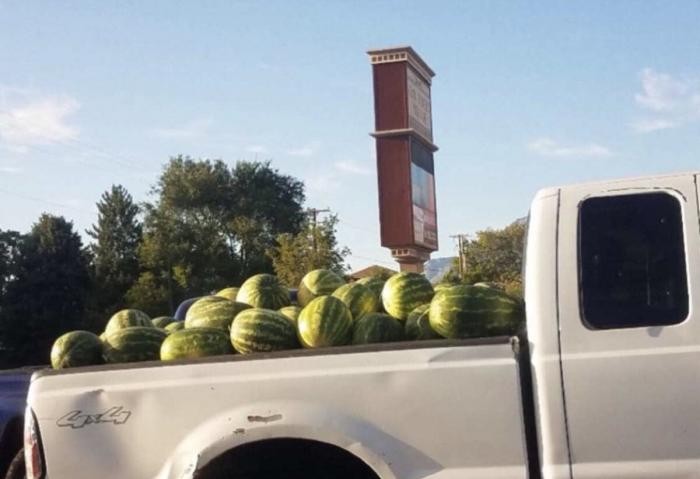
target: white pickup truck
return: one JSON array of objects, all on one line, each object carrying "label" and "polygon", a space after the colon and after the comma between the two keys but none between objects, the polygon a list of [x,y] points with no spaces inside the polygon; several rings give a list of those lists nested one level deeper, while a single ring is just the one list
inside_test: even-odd
[{"label": "white pickup truck", "polygon": [[169,363],[154,362],[35,372],[30,388],[26,420],[25,447],[30,479],[145,479],[302,478],[306,479],[635,478],[700,478],[700,316],[700,225],[697,174],[680,174],[544,189],[536,195],[530,209],[525,269],[527,332],[523,337],[433,341],[295,351],[265,355],[219,357]]}]

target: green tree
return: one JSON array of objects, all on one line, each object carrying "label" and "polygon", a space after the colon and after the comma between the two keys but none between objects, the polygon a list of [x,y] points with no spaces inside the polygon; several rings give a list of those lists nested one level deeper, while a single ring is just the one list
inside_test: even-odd
[{"label": "green tree", "polygon": [[508,292],[515,295],[522,296],[522,282],[521,273],[523,257],[523,249],[526,230],[526,224],[521,221],[517,221],[501,229],[489,229],[477,232],[475,238],[467,240],[463,245],[462,255],[463,267],[463,281],[470,284],[478,282],[494,282],[501,286]]},{"label": "green tree", "polygon": [[138,219],[139,209],[126,189],[120,185],[113,185],[110,190],[103,193],[97,205],[98,211],[98,221],[86,233],[96,241],[89,246],[92,257],[92,264],[94,272],[94,298],[98,314],[108,318],[114,311],[126,307],[125,294],[138,278],[139,273],[138,250],[142,234],[142,227]]},{"label": "green tree", "polygon": [[302,230],[296,234],[285,233],[277,236],[277,244],[268,250],[268,254],[272,260],[275,273],[286,284],[291,287],[296,287],[307,272],[319,268],[329,269],[343,275],[349,270],[343,259],[351,253],[347,247],[339,248],[336,237],[337,215],[330,215],[314,226],[310,221],[304,222]]},{"label": "green tree", "polygon": [[[18,248],[22,238],[19,232],[8,230],[4,231],[0,230],[0,299],[5,294],[6,286],[11,279],[14,272],[15,266],[19,253]],[[4,302],[0,301],[0,311]]]},{"label": "green tree", "polygon": [[30,233],[22,238],[17,247],[18,256],[12,268],[11,277],[6,285],[0,317],[0,343],[3,347],[0,359],[0,368],[28,364],[48,364],[51,344],[61,333],[84,327],[84,308],[89,286],[88,266],[79,235],[74,231],[72,223],[60,217],[43,214],[33,226]]},{"label": "green tree", "polygon": [[[199,160],[180,156],[170,160],[152,191],[155,202],[145,205],[144,234],[139,253],[142,276],[149,272],[149,278],[139,278],[139,286],[131,289],[127,295],[132,303],[167,304],[171,312],[182,298],[203,294],[226,285],[239,283],[250,275],[261,272],[272,272],[272,262],[264,253],[274,244],[276,235],[285,232],[297,233],[303,219],[302,205],[304,198],[303,183],[274,169],[266,162],[240,162],[230,169],[223,161]],[[160,297],[143,297],[146,292],[145,283],[154,286]]]}]

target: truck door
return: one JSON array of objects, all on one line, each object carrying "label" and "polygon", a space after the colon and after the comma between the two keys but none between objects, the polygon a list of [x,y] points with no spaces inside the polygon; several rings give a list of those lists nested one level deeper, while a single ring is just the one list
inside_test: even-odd
[{"label": "truck door", "polygon": [[692,174],[562,190],[558,247],[558,282],[559,322],[563,393],[572,475],[575,479],[700,477],[700,288],[700,238],[696,179]]}]

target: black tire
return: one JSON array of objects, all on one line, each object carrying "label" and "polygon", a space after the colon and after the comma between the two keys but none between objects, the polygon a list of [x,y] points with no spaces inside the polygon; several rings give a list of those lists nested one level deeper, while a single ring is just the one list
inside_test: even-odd
[{"label": "black tire", "polygon": [[10,464],[5,476],[5,479],[26,479],[26,472],[24,456],[24,450],[20,449],[15,456]]}]

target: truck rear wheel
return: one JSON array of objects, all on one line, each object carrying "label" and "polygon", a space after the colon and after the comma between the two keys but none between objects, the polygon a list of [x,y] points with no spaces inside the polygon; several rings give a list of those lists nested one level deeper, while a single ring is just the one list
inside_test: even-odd
[{"label": "truck rear wheel", "polygon": [[11,462],[5,476],[5,479],[26,479],[26,473],[24,455],[24,450],[20,449],[15,456]]},{"label": "truck rear wheel", "polygon": [[364,462],[344,449],[317,441],[290,439],[274,439],[246,444],[227,452],[211,461],[195,474],[195,479],[269,479],[276,478],[283,479],[379,479],[372,469]]}]

